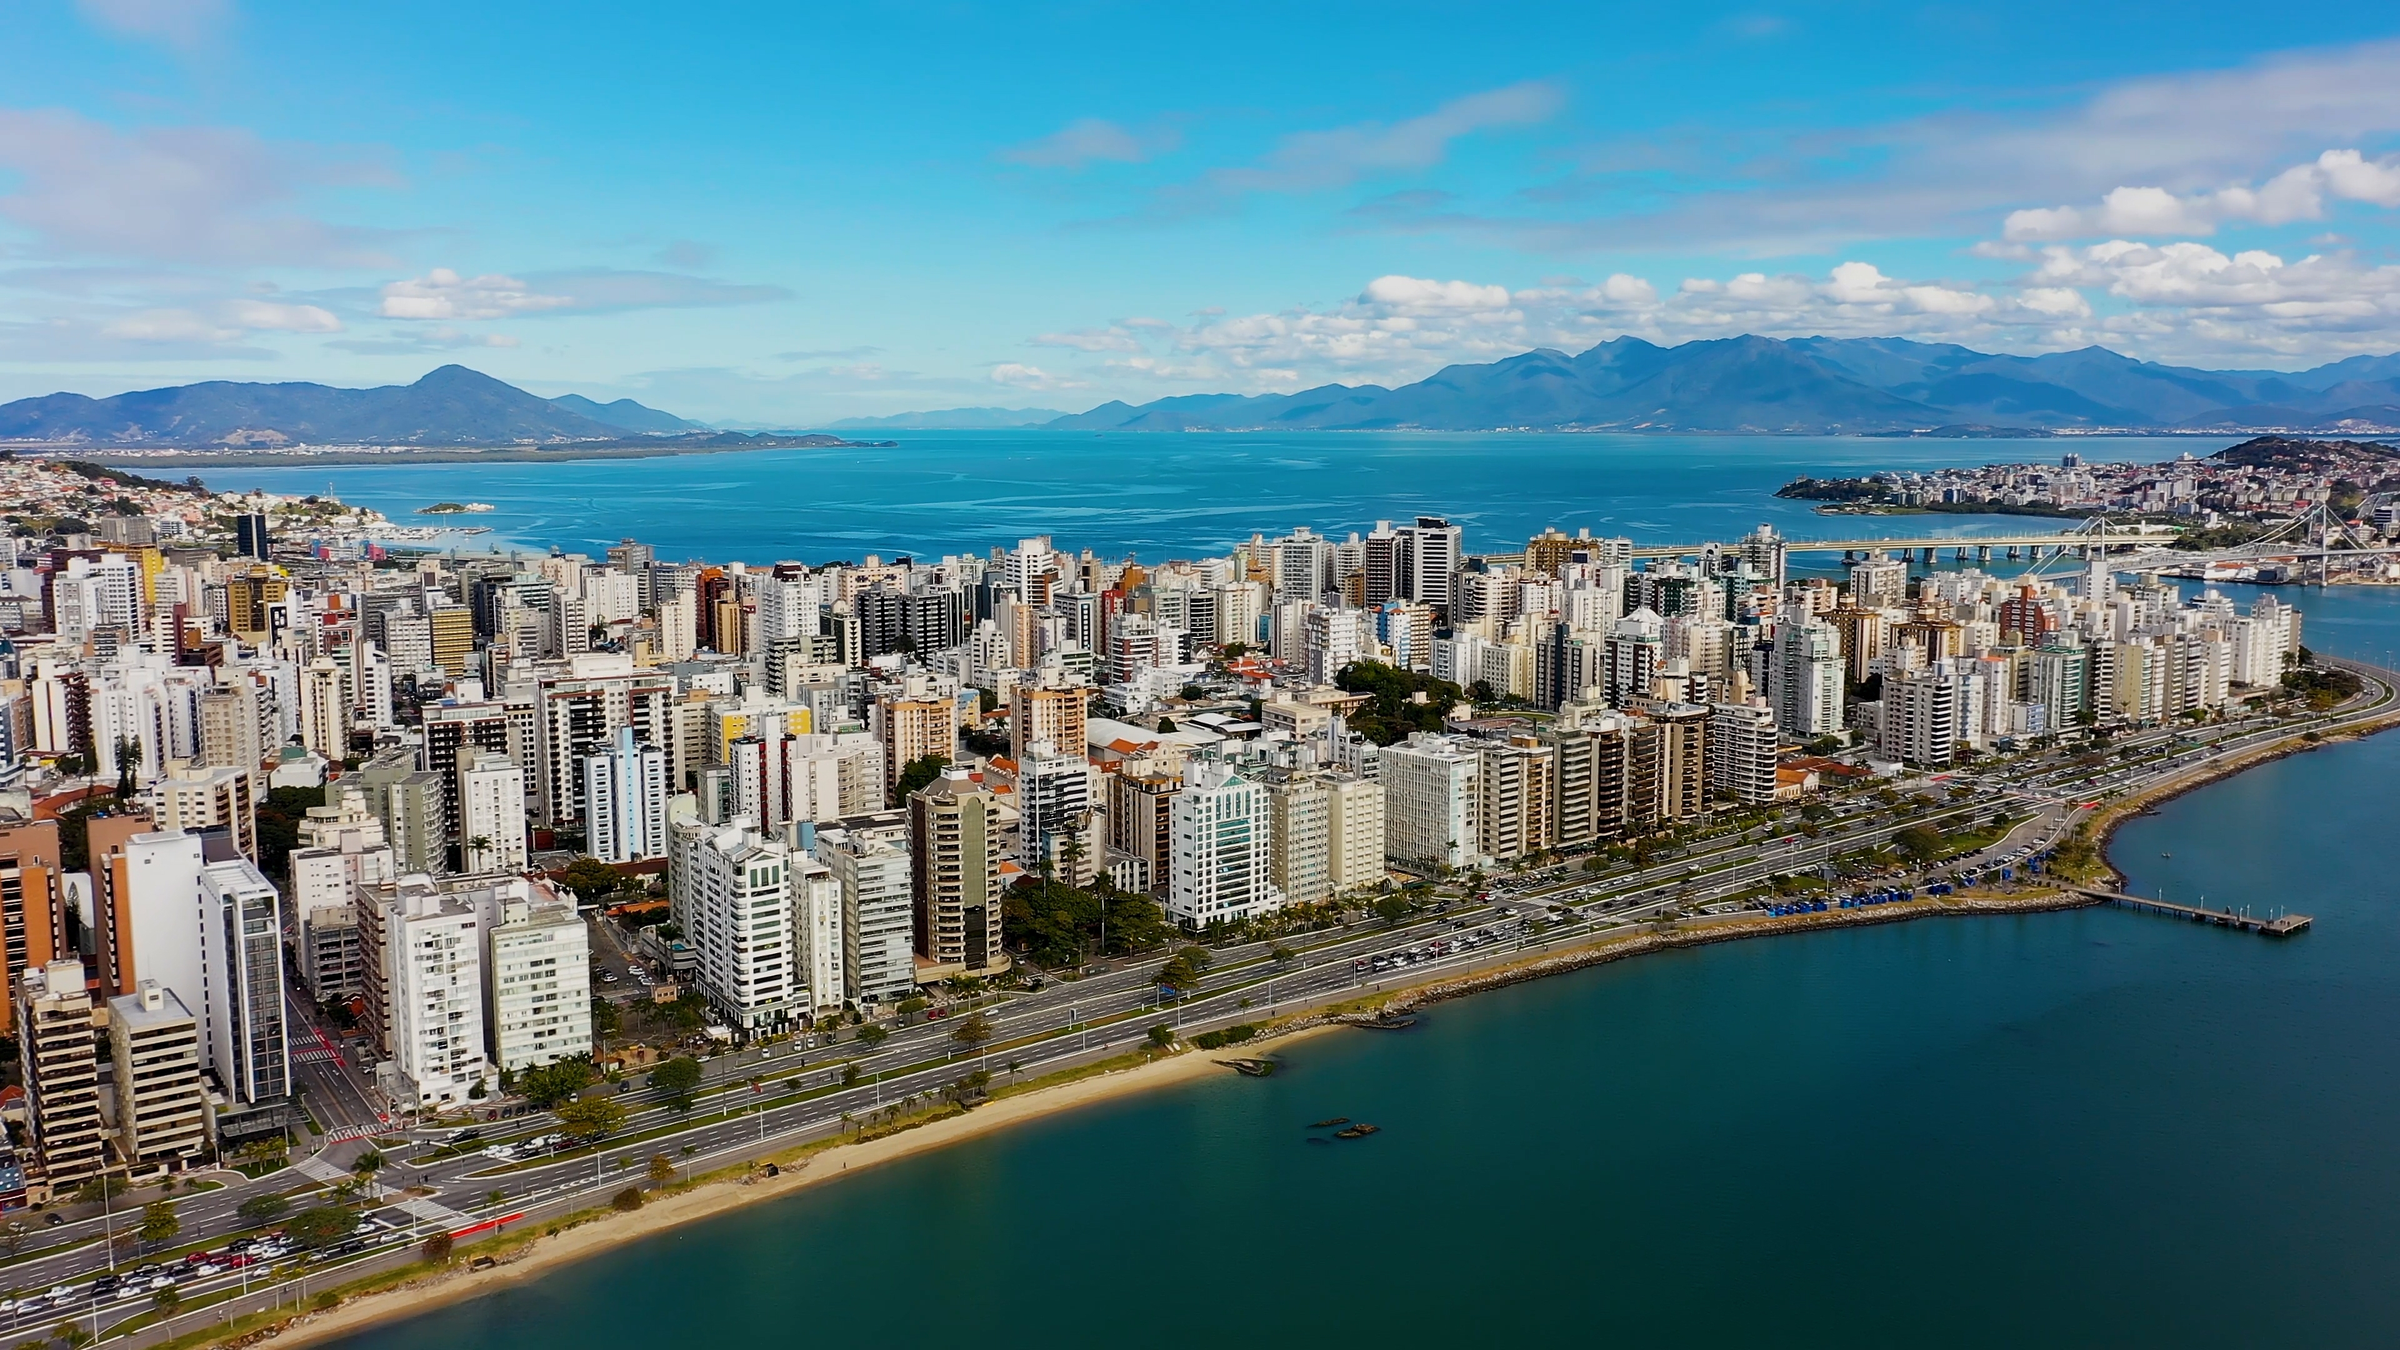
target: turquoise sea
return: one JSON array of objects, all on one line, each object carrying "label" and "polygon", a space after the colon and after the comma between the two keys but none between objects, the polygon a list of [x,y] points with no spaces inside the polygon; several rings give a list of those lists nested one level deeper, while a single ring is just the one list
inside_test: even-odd
[{"label": "turquoise sea", "polygon": [[[531,1284],[353,1339],[368,1350],[608,1350],[690,1345],[1496,1345],[2383,1346],[2400,1316],[2400,879],[2381,848],[2394,824],[2400,735],[2298,755],[2180,799],[2122,832],[2116,857],[2142,891],[2313,912],[2315,931],[2283,943],[2111,910],[1837,931],[1646,958],[1441,1006],[1409,1034],[1336,1036],[1295,1046],[1288,1075],[1207,1081],[1064,1115],[627,1248]],[[1019,447],[1022,492],[937,529],[985,478],[921,468],[848,463],[827,495],[789,457],[331,472],[341,492],[383,505],[474,495],[523,541],[586,548],[635,532],[676,554],[827,557],[905,546],[932,553],[1042,531],[1112,551],[1192,550],[1300,521],[1331,528],[1427,506],[1469,521],[1471,548],[1554,523],[1691,538],[1808,518],[1759,495],[1796,471],[2022,455],[1983,443],[1645,442],[1618,456],[1560,439],[1451,438],[1362,456],[1363,437],[1312,440],[1297,482],[1257,470],[1270,450],[1171,439],[1172,475],[1133,445]],[[2400,595],[2290,591],[2314,646],[2377,658],[2400,644]],[[1305,1144],[1306,1123],[1340,1113],[1385,1127],[1354,1145]],[[722,519],[690,520],[683,503],[706,497]],[[1212,478],[1209,456],[1250,467]]]},{"label": "turquoise sea", "polygon": [[212,488],[333,493],[406,522],[442,520],[413,514],[435,501],[482,501],[497,509],[473,518],[499,543],[593,554],[629,535],[653,544],[663,560],[819,561],[980,551],[1041,533],[1107,557],[1193,556],[1304,524],[1335,536],[1425,512],[1462,523],[1469,550],[1511,551],[1547,525],[1664,542],[1697,541],[1770,523],[1792,536],[1958,534],[2040,523],[2028,519],[1939,516],[1828,519],[1770,494],[1792,477],[2000,462],[2055,462],[2062,454],[2150,462],[2222,447],[2192,438],[2063,438],[2011,441],[1772,437],[1322,433],[1069,436],[1035,432],[911,433],[891,449],[770,451],[633,460],[208,469]]}]

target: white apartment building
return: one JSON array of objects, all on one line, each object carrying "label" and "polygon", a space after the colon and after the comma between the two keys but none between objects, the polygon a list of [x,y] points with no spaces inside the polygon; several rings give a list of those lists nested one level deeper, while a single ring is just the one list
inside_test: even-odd
[{"label": "white apartment building", "polygon": [[813,849],[814,856],[828,868],[840,892],[845,996],[860,1005],[896,1002],[913,994],[911,859],[907,844],[905,817],[894,811],[875,823],[847,822],[841,827],[819,831]]},{"label": "white apartment building", "polygon": [[845,911],[842,883],[829,867],[797,848],[791,850],[791,896],[798,976],[803,994],[803,1006],[812,1013],[841,1010],[847,995]]},{"label": "white apartment building", "polygon": [[1813,617],[1797,623],[1787,621],[1778,625],[1769,673],[1769,699],[1780,727],[1794,738],[1804,740],[1836,732],[1842,727],[1844,674],[1838,630],[1824,620]]},{"label": "white apartment building", "polygon": [[618,728],[612,747],[584,757],[582,771],[586,852],[604,862],[626,862],[665,855],[667,848],[667,773],[665,752],[654,745],[637,744],[632,727]]},{"label": "white apartment building", "polygon": [[442,893],[425,877],[411,877],[401,881],[396,903],[384,913],[385,1009],[391,1057],[378,1066],[378,1087],[393,1101],[422,1108],[457,1106],[491,1075],[485,1049],[486,1028],[480,915],[470,899]]},{"label": "white apartment building", "polygon": [[464,872],[521,872],[528,866],[528,820],[525,808],[525,773],[506,755],[475,748],[462,753],[457,770],[458,836]]},{"label": "white apartment building", "polygon": [[1750,805],[1773,802],[1776,792],[1776,753],[1778,731],[1773,710],[1760,703],[1719,703],[1711,706],[1704,751],[1712,795]]},{"label": "white apartment building", "polygon": [[1270,826],[1266,790],[1239,775],[1231,765],[1214,756],[1195,758],[1187,766],[1184,788],[1168,802],[1171,856],[1166,912],[1169,919],[1190,930],[1216,922],[1234,922],[1282,907],[1283,896],[1269,875]]},{"label": "white apartment building", "polygon": [[747,1033],[774,1031],[787,1026],[805,1007],[793,899],[792,856],[782,840],[762,836],[751,819],[738,816],[723,825],[679,824],[669,883],[674,912],[697,959],[696,978],[700,990],[731,1026]]},{"label": "white apartment building", "polygon": [[589,931],[572,900],[545,884],[513,879],[493,887],[480,917],[487,926],[483,968],[487,1042],[496,1067],[511,1072],[589,1053],[593,1050]]},{"label": "white apartment building", "polygon": [[1385,853],[1389,858],[1423,866],[1467,867],[1476,859],[1478,776],[1481,760],[1475,749],[1448,736],[1414,732],[1407,741],[1384,747],[1380,759],[1380,781],[1384,789]]}]

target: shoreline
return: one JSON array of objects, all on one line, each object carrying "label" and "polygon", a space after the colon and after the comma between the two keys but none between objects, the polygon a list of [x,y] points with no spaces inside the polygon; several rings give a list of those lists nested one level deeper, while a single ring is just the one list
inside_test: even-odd
[{"label": "shoreline", "polygon": [[[352,1296],[334,1307],[206,1343],[307,1347],[497,1291],[668,1231],[1058,1113],[1228,1072],[1207,1052],[1188,1046],[1165,1058],[1050,1085],[1027,1084],[960,1114],[939,1114],[856,1142],[816,1141],[763,1157],[785,1169],[777,1178],[716,1174],[652,1199],[632,1213],[613,1213],[603,1206],[528,1227],[505,1254],[478,1244],[462,1248],[450,1267]],[[1372,1011],[1399,1012],[1660,952],[1818,931],[1948,918],[2032,914],[2093,907],[2106,903],[2078,891],[2047,886],[2009,895],[1981,891],[1822,914],[1699,919],[1619,933],[1475,972],[1411,983],[1296,1014],[1273,1024],[1242,1050],[1254,1056],[1333,1031]],[[2274,760],[2400,727],[2400,707],[2379,717],[2308,742],[2300,732],[2200,772],[2106,804],[2068,832],[2088,831],[2108,876],[2123,881],[2105,854],[2116,830],[2161,803]],[[492,1254],[497,1263],[476,1271],[465,1263]]]},{"label": "shoreline", "polygon": [[[862,1141],[803,1144],[762,1159],[783,1169],[777,1177],[712,1176],[657,1197],[646,1192],[643,1208],[623,1215],[600,1208],[600,1217],[578,1221],[575,1215],[528,1226],[544,1233],[484,1270],[470,1270],[466,1263],[487,1252],[479,1245],[461,1247],[450,1268],[347,1299],[333,1309],[302,1314],[278,1328],[255,1330],[234,1338],[242,1343],[303,1347],[391,1323],[541,1277],[556,1270],[667,1232],[1042,1118],[1159,1088],[1226,1074],[1207,1051],[1189,1048],[1144,1064],[996,1097],[971,1110],[907,1124]],[[1322,1022],[1275,1033],[1270,1039],[1280,1046],[1331,1030],[1337,1024]]]}]

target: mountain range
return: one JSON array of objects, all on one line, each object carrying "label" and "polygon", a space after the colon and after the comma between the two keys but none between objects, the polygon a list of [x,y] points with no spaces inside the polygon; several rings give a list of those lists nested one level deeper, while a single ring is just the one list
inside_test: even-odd
[{"label": "mountain range", "polygon": [[[1074,432],[1229,430],[1558,430],[1907,435],[1963,435],[2072,430],[2377,433],[2400,430],[2400,354],[2353,357],[2300,372],[2216,371],[2137,361],[2099,347],[2033,356],[1999,355],[1903,339],[1768,338],[1747,336],[1664,347],[1627,336],[1572,354],[1542,348],[1491,363],[1455,365],[1401,387],[1328,385],[1288,395],[1193,394],[1062,415],[1046,409],[965,408],[836,421],[833,429],[993,429],[1027,426]],[[94,398],[65,392],[0,404],[0,442],[92,446],[272,447],[287,444],[469,446],[527,444],[721,448],[728,435],[625,398],[604,404],[576,394],[547,400],[464,366],[444,365],[411,384],[352,390],[310,383],[209,382]],[[733,438],[743,445],[815,443],[808,437]]]},{"label": "mountain range", "polygon": [[133,392],[100,399],[65,392],[0,404],[0,440],[114,446],[204,446],[269,447],[293,443],[463,446],[500,444],[622,441],[631,437],[688,437],[712,430],[625,398],[604,404],[575,394],[547,400],[464,366],[446,364],[409,385],[353,389],[309,383],[246,383],[219,381]]},{"label": "mountain range", "polygon": [[2121,428],[2154,431],[2300,430],[2354,432],[2400,428],[2400,355],[2355,357],[2302,372],[2212,371],[2138,361],[2098,347],[2026,357],[1899,339],[1778,339],[1746,336],[1662,347],[1634,337],[1615,338],[1575,355],[1543,348],[1488,364],[1455,365],[1402,387],[1328,385],[1288,395],[1178,395],[1135,406],[1116,401],[1045,425],[1062,431],[1133,431],[1307,429],[1468,431],[1505,429],[1870,434]]}]

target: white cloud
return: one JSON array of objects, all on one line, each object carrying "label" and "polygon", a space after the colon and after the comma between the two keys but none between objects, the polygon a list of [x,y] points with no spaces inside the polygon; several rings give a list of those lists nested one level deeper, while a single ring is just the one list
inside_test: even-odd
[{"label": "white cloud", "polygon": [[[2268,55],[2241,67],[2135,78],[2103,87],[2093,96],[2048,107],[1947,111],[1877,126],[1799,125],[1781,118],[1772,132],[1752,122],[1697,126],[1677,134],[1646,130],[1587,150],[1580,174],[1519,196],[1518,210],[1463,210],[1432,199],[1361,217],[1358,228],[1458,235],[1556,255],[1632,246],[1678,250],[1731,246],[1759,255],[1837,252],[1871,239],[1955,236],[2032,202],[2075,202],[2075,225],[2116,187],[2148,185],[2180,199],[2214,195],[2230,183],[2252,183],[2328,146],[2383,144],[2400,135],[2400,39]],[[1627,200],[1630,192],[1645,205],[1574,213],[1548,203]],[[2248,211],[2283,210],[2262,183]],[[2068,220],[2032,217],[2020,229],[2070,229]],[[2320,157],[2311,168],[2328,190],[2338,169]]]},{"label": "white cloud", "polygon": [[1137,352],[1142,350],[1140,342],[1129,329],[1132,325],[1118,325],[1111,327],[1042,334],[1028,340],[1029,345],[1063,348],[1086,352]]},{"label": "white cloud", "polygon": [[665,272],[604,269],[529,274],[523,278],[497,273],[467,277],[450,268],[434,268],[424,276],[387,283],[381,288],[378,312],[384,318],[418,321],[484,320],[566,312],[609,312],[648,308],[687,308],[770,302],[789,298],[790,292],[780,286],[735,284]]},{"label": "white cloud", "polygon": [[2358,149],[2325,150],[2315,160],[2282,171],[2254,189],[2244,184],[2180,195],[2157,186],[2120,186],[2106,193],[2096,206],[2025,209],[2010,213],[2002,226],[2004,238],[2011,243],[2043,242],[2112,235],[2210,235],[2223,222],[2246,222],[2271,225],[2324,218],[2327,197],[2400,208],[2400,156],[2368,161]]},{"label": "white cloud", "polygon": [[1044,390],[1069,389],[1086,387],[1086,382],[1050,373],[1038,367],[1017,363],[1002,363],[993,367],[989,378],[996,383],[1026,390]]},{"label": "white cloud", "polygon": [[1080,169],[1094,162],[1140,163],[1180,145],[1180,133],[1170,128],[1137,133],[1115,122],[1086,117],[1070,123],[1050,135],[1006,149],[999,155],[1003,160],[1035,167]]},{"label": "white cloud", "polygon": [[100,331],[102,337],[142,343],[177,342],[210,343],[228,341],[240,336],[240,329],[216,322],[188,309],[156,308],[134,312],[103,326]]},{"label": "white cloud", "polygon": [[1483,130],[1531,125],[1548,120],[1564,107],[1564,96],[1556,86],[1542,81],[1527,81],[1450,100],[1422,115],[1391,124],[1369,122],[1288,136],[1265,158],[1253,166],[1217,171],[1210,179],[1217,187],[1238,192],[1306,192],[1344,185],[1371,174],[1429,169],[1444,160],[1452,141]]},{"label": "white cloud", "polygon": [[45,257],[130,258],[179,263],[247,263],[281,265],[390,265],[385,251],[395,232],[329,224],[289,210],[303,191],[340,185],[389,184],[394,180],[368,157],[335,155],[315,148],[265,142],[244,129],[201,127],[118,129],[67,111],[0,109],[0,170],[16,174],[15,191],[0,197],[0,216],[32,233]]},{"label": "white cloud", "polygon": [[303,333],[328,333],[342,331],[343,325],[335,315],[319,306],[244,299],[231,302],[227,307],[228,318],[243,328],[254,331],[283,331]]},{"label": "white cloud", "polygon": [[381,290],[380,314],[387,318],[410,320],[490,320],[569,307],[577,303],[572,296],[539,294],[525,281],[499,274],[486,274],[468,278],[449,268],[435,268],[423,277],[387,283]]}]

